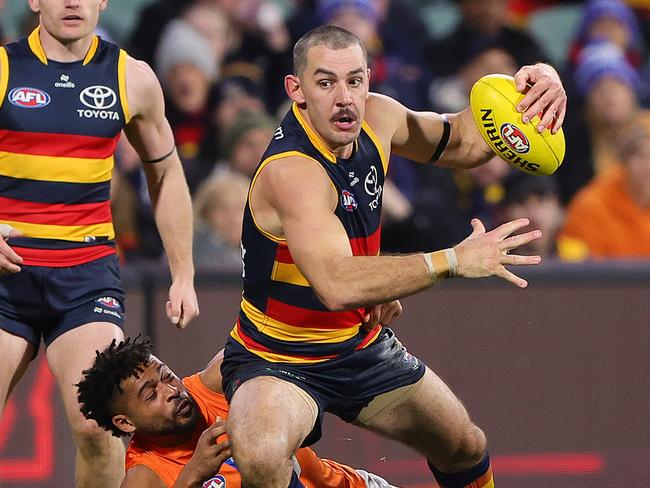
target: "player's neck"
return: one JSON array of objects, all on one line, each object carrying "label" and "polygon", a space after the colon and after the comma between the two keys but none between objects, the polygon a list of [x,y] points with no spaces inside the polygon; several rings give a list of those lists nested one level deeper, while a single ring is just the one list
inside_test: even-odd
[{"label": "player's neck", "polygon": [[44,52],[48,60],[60,62],[72,62],[79,61],[84,59],[93,41],[94,33],[92,32],[85,36],[77,40],[65,41],[57,39],[45,29],[41,26],[39,30],[39,38]]}]

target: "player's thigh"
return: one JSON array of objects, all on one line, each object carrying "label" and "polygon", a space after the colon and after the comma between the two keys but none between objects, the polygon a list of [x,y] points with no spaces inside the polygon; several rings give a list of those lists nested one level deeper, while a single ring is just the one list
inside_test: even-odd
[{"label": "player's thigh", "polygon": [[431,457],[446,454],[464,440],[473,427],[467,412],[460,401],[449,388],[437,375],[427,368],[421,381],[407,398],[393,407],[388,407],[363,424],[356,423],[383,436],[395,439],[408,445]]},{"label": "player's thigh", "polygon": [[8,397],[14,387],[26,370],[30,362],[34,355],[36,346],[28,341],[24,338],[4,330],[0,329],[0,358],[2,358],[2,367],[0,367],[0,417],[2,413]]},{"label": "player's thigh", "polygon": [[110,322],[93,322],[69,330],[56,338],[47,348],[46,352],[49,365],[52,372],[57,381],[68,419],[75,434],[83,434],[84,430],[90,429],[79,408],[76,385],[81,379],[83,370],[89,368],[92,364],[97,350],[101,351],[115,339],[119,341],[123,340],[124,336],[121,328]]},{"label": "player's thigh", "polygon": [[290,456],[300,445],[313,428],[318,415],[318,407],[314,399],[296,385],[275,377],[267,376],[257,376],[242,383],[235,391],[230,402],[228,421],[228,430],[235,456],[256,453],[274,457],[283,458]]}]

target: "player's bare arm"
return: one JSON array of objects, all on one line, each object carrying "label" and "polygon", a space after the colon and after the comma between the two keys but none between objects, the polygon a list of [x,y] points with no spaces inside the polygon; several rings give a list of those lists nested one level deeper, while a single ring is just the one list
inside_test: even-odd
[{"label": "player's bare arm", "polygon": [[142,465],[137,465],[127,470],[124,478],[121,484],[121,488],[166,488],[165,484],[156,473],[146,466]]},{"label": "player's bare arm", "polygon": [[132,117],[125,130],[126,135],[144,163],[144,169],[153,206],[154,215],[165,249],[171,270],[172,280],[167,307],[167,314],[173,323],[182,328],[198,315],[199,310],[193,283],[194,277],[194,268],[192,258],[192,219],[191,202],[181,163],[176,151],[172,132],[164,113],[164,101],[161,87],[151,68],[143,62],[128,58],[126,74],[128,102]]},{"label": "player's bare arm", "polygon": [[[414,293],[430,286],[438,280],[432,275],[424,254],[393,256],[353,256],[346,233],[334,212],[338,199],[329,179],[318,164],[306,158],[290,157],[272,162],[261,171],[252,191],[251,205],[259,225],[266,231],[280,238],[286,238],[294,262],[312,286],[320,300],[331,310],[349,310],[357,307],[383,304]],[[509,234],[529,224],[525,218],[507,227],[501,227],[488,233],[479,228],[465,241],[457,246],[458,276],[474,277],[498,275],[520,286],[526,286],[526,282],[503,268],[503,264],[535,264],[539,262],[539,256],[517,256],[516,260],[506,254],[510,249],[540,237],[541,233],[535,231],[507,240]],[[300,181],[302,185],[295,185],[295,181]],[[438,273],[446,271],[439,268]]]},{"label": "player's bare arm", "polygon": [[[419,112],[408,109],[394,99],[378,94],[370,93],[367,104],[366,119],[375,132],[377,132],[384,146],[396,154],[421,163],[431,162],[443,136],[443,116],[432,112]],[[536,114],[543,113],[537,128],[540,132],[548,128],[555,132],[561,127],[566,111],[566,95],[558,74],[551,66],[544,64],[522,67],[514,77],[520,91],[527,91],[518,108],[527,122]],[[469,107],[461,112],[447,115],[450,125],[449,140],[436,163],[441,166],[456,168],[468,168],[475,167],[491,159],[495,155],[482,138],[473,119],[471,111]]]}]

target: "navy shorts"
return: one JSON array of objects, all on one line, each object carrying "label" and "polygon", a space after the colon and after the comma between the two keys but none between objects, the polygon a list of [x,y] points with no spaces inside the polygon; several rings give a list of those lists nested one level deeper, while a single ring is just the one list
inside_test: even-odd
[{"label": "navy shorts", "polygon": [[119,266],[117,256],[112,255],[79,265],[68,267],[54,267],[22,266],[20,273],[0,275],[0,328],[13,334],[24,338],[38,348],[42,337],[47,347],[60,335],[79,326],[93,322],[110,322],[122,327],[124,320],[124,296],[119,275]]},{"label": "navy shorts", "polygon": [[224,359],[221,368],[225,395],[229,402],[238,386],[250,379],[261,376],[273,376],[295,384],[313,397],[319,408],[318,417],[314,428],[304,441],[303,447],[311,445],[320,439],[323,413],[328,412],[336,415],[346,422],[353,422],[362,410],[377,396],[417,382],[423,377],[426,368],[424,364],[406,351],[391,329],[384,328],[375,342],[366,348],[342,355],[334,359],[314,364],[275,363],[264,360],[248,351],[239,343],[230,337],[226,343]]}]

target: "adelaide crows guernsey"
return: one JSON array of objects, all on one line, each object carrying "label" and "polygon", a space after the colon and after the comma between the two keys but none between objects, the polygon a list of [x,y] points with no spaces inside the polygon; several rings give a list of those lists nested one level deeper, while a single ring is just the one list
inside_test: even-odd
[{"label": "adelaide crows guernsey", "polygon": [[[231,332],[231,337],[256,355],[273,362],[308,363],[323,361],[367,346],[378,337],[379,327],[367,334],[359,329],[366,312],[364,308],[340,312],[329,311],[316,295],[307,280],[294,263],[286,240],[272,235],[257,226],[250,206],[250,192],[243,221],[242,242],[244,292],[238,320]],[[261,169],[268,163],[288,156],[301,156],[318,162],[324,169],[338,195],[338,201],[335,213],[347,233],[354,256],[373,256],[380,252],[380,218],[383,187],[388,161],[377,137],[364,121],[350,159],[337,159],[303,117],[295,103],[276,131],[264,155],[251,184],[251,189]]]},{"label": "adelaide crows guernsey", "polygon": [[114,161],[113,155],[123,127],[128,121],[129,113],[126,98],[126,53],[118,47],[95,36],[85,59],[77,62],[58,62],[46,59],[37,28],[29,37],[0,48],[0,223],[9,224],[24,235],[11,240],[11,245],[27,265],[60,267],[85,263],[115,253],[114,234],[110,204],[110,183]]}]

